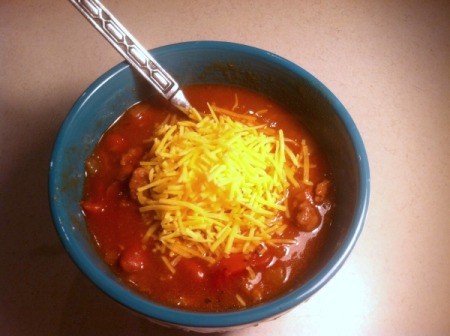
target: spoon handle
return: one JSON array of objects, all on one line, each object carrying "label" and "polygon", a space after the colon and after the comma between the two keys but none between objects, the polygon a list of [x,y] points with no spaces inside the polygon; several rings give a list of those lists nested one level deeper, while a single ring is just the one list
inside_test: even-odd
[{"label": "spoon handle", "polygon": [[178,84],[161,66],[148,52],[109,11],[105,7],[100,1],[96,0],[69,0],[81,13],[109,42],[141,75],[155,87],[160,94],[185,113],[190,109],[190,105],[180,89]]}]

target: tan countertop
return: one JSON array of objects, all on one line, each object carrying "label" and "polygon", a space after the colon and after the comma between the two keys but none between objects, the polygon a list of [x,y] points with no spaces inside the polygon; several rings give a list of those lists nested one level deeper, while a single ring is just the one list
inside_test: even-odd
[{"label": "tan countertop", "polygon": [[[372,181],[371,202],[365,228],[351,256],[337,275],[309,301],[275,321],[228,335],[450,335],[450,325],[450,1],[345,1],[335,5],[333,1],[206,1],[131,1],[103,0],[111,10],[147,48],[189,40],[222,40],[243,43],[269,50],[287,58],[308,70],[330,88],[348,109],[363,136],[370,161]],[[122,307],[104,295],[85,278],[66,255],[53,228],[47,202],[47,169],[52,146],[57,130],[70,107],[91,82],[122,59],[67,1],[1,0],[0,5],[0,111],[1,181],[0,290],[0,335],[184,335],[152,324]]]}]

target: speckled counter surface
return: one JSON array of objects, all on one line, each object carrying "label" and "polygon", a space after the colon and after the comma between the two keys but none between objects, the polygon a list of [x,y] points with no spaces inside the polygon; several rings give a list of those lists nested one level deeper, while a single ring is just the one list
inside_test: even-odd
[{"label": "speckled counter surface", "polygon": [[[188,40],[223,40],[247,44],[268,50],[287,58],[308,70],[330,88],[348,109],[363,136],[371,165],[372,187],[371,202],[365,228],[351,256],[337,275],[309,301],[280,318],[253,328],[234,332],[230,335],[450,335],[450,3],[446,1],[346,1],[336,4],[331,1],[127,1],[103,0],[106,4],[147,48]],[[185,335],[183,331],[174,331],[157,326],[130,312],[103,294],[84,277],[65,253],[52,226],[47,199],[47,171],[52,145],[59,127],[70,107],[91,82],[122,59],[67,1],[1,0],[0,5],[0,208],[1,212],[0,257],[0,335]]]}]

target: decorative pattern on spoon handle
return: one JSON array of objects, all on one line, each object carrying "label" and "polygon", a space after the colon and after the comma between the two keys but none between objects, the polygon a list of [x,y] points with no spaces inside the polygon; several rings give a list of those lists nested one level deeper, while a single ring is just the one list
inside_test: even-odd
[{"label": "decorative pattern on spoon handle", "polygon": [[88,20],[119,52],[134,68],[138,71],[168,100],[175,94],[179,87],[175,81],[158,63],[147,51],[122,25],[99,1],[95,0],[69,0]]}]

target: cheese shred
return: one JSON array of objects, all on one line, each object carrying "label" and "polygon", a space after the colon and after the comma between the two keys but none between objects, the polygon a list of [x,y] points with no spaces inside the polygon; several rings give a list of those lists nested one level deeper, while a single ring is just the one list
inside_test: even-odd
[{"label": "cheese shred", "polygon": [[236,298],[240,305],[245,307],[246,305],[246,303],[243,299],[239,294],[236,294]]},{"label": "cheese shred", "polygon": [[[298,185],[295,173],[303,166],[303,177],[298,180],[309,185],[309,154],[306,142],[301,142],[301,155],[295,155],[289,146],[293,141],[285,137],[283,131],[267,132],[269,125],[255,125],[256,117],[209,105],[209,114],[201,114],[195,111],[191,112],[191,120],[173,120],[169,123],[163,124],[156,130],[152,146],[145,161],[140,164],[148,173],[148,184],[138,188],[138,199],[141,205],[140,211],[154,217],[144,237],[145,242],[152,236],[171,252],[171,262],[166,256],[162,256],[163,262],[173,274],[180,258],[198,257],[213,263],[232,253],[248,253],[254,251],[263,244],[292,244],[295,240],[278,238],[286,226],[283,222],[283,217],[289,217],[287,206],[288,187]],[[248,269],[251,278],[255,276],[253,269]],[[243,298],[237,297],[238,301],[245,306]],[[239,104],[236,96],[234,110]]]}]

